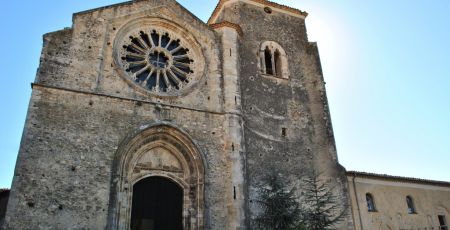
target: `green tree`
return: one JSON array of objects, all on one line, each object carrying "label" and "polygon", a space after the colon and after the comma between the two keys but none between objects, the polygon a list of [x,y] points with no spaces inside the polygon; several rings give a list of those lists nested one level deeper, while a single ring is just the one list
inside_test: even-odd
[{"label": "green tree", "polygon": [[309,174],[303,179],[303,190],[301,210],[301,215],[299,229],[304,229],[305,226],[309,230],[317,230],[336,229],[333,227],[342,220],[346,214],[347,210],[347,206],[341,203],[339,199],[333,194],[333,187],[324,181],[320,179],[320,175],[315,170],[311,170]]},{"label": "green tree", "polygon": [[272,173],[264,177],[258,190],[259,196],[256,201],[261,210],[260,214],[255,218],[255,225],[256,229],[267,230],[285,230],[292,229],[296,226],[298,226],[298,222],[300,215],[300,211],[299,204],[294,195],[294,188],[288,189],[285,181],[276,174]]}]

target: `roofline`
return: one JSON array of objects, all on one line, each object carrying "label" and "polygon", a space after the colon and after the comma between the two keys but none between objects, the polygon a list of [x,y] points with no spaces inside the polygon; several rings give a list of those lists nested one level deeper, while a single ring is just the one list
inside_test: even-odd
[{"label": "roofline", "polygon": [[[74,13],[73,16],[76,16],[82,14],[90,13],[95,11],[102,10],[115,7],[122,6],[130,5],[137,2],[144,1],[148,1],[146,0],[128,0],[130,1],[116,3],[111,5],[98,7],[93,9],[86,10]],[[198,16],[194,14],[189,10],[178,2],[178,0],[174,0],[175,3],[179,6],[184,9],[195,18],[202,22],[203,24],[207,24],[202,20],[198,17]]]},{"label": "roofline", "polygon": [[233,29],[241,36],[243,36],[243,32],[241,27],[237,24],[232,23],[228,21],[223,21],[219,23],[210,24],[209,26],[214,29],[215,29],[223,27],[228,27]]},{"label": "roofline", "polygon": [[[147,0],[129,0],[129,1],[118,3],[106,6],[100,7],[95,8],[87,10],[74,13],[73,14],[73,21],[76,16],[97,11],[106,9],[111,8],[122,6],[130,5],[138,2],[145,1],[149,1]],[[178,0],[173,0],[173,2],[194,18],[199,22],[204,25],[204,26],[209,27],[207,23],[206,23],[202,20],[196,15],[189,10],[184,6],[179,3]],[[68,27],[68,29],[71,29],[71,27]]]},{"label": "roofline", "polygon": [[96,8],[86,10],[73,13],[73,17],[74,16],[78,15],[92,12],[97,11],[114,7],[126,5],[132,4],[134,2],[141,1],[139,0],[132,0],[124,2],[123,2],[110,5],[98,7]]},{"label": "roofline", "polygon": [[346,174],[347,176],[351,176],[370,179],[376,179],[388,181],[398,182],[402,182],[407,183],[407,182],[414,183],[429,185],[439,186],[450,187],[450,182],[443,181],[431,180],[417,178],[407,177],[395,176],[384,174],[380,174],[364,172],[352,171],[347,171]]},{"label": "roofline", "polygon": [[304,11],[284,5],[273,2],[266,0],[219,0],[219,1],[208,21],[207,23],[210,24],[214,23],[214,21],[226,3],[233,1],[245,1],[252,2],[258,4],[258,3],[269,7],[273,7],[273,8],[293,14],[300,16],[303,18],[307,17],[308,13]]}]

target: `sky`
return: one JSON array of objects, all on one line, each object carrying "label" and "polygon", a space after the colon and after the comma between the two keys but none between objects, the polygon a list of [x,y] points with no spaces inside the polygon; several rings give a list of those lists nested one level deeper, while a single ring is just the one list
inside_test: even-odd
[{"label": "sky", "polygon": [[[353,170],[427,179],[450,181],[450,1],[446,0],[293,0],[274,0],[277,2],[309,12],[306,22],[309,39],[318,43],[330,107],[339,161],[348,170]],[[66,1],[46,0],[4,1],[0,10],[0,55],[0,156],[0,187],[10,188],[31,92],[30,84],[34,81],[39,62],[43,34],[72,26],[72,13],[121,2],[117,0],[88,0]],[[218,0],[179,0],[181,4],[204,21],[208,19]]]}]

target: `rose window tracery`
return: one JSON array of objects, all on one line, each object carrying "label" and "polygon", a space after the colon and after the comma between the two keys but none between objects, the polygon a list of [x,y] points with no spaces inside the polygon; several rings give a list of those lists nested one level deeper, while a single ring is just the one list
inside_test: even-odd
[{"label": "rose window tracery", "polygon": [[194,60],[196,55],[190,49],[190,44],[181,40],[173,33],[160,29],[151,29],[143,30],[143,29],[130,32],[122,41],[118,58],[119,63],[126,74],[134,83],[148,91],[161,94],[171,94],[176,93],[190,84],[195,77],[195,71]]}]

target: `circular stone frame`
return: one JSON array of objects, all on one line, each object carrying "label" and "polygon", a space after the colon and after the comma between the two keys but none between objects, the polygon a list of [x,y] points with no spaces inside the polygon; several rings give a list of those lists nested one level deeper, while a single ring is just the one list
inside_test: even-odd
[{"label": "circular stone frame", "polygon": [[[184,95],[192,91],[192,88],[204,77],[205,71],[205,61],[201,46],[190,32],[173,22],[160,18],[150,18],[146,17],[133,20],[127,23],[119,29],[115,37],[113,45],[113,56],[115,68],[123,79],[132,87],[136,90],[146,95],[160,97],[176,97]],[[172,37],[169,38],[177,41],[179,45],[187,50],[190,63],[188,71],[186,71],[185,79],[178,79],[182,81],[175,81],[176,79],[169,76],[164,80],[173,79],[172,83],[176,82],[176,88],[168,86],[166,90],[160,90],[157,86],[151,89],[140,84],[136,80],[136,76],[127,71],[128,65],[122,58],[126,55],[124,47],[129,45],[132,41],[130,37],[139,36],[140,31],[155,32],[161,36],[167,34]],[[154,67],[157,67],[158,71],[163,69],[172,67],[174,62],[174,56],[168,50],[161,47],[150,47],[145,52],[145,62],[151,63],[152,53],[156,52],[165,56],[167,67],[158,66],[158,61]],[[161,76],[162,79],[167,76]]]}]

